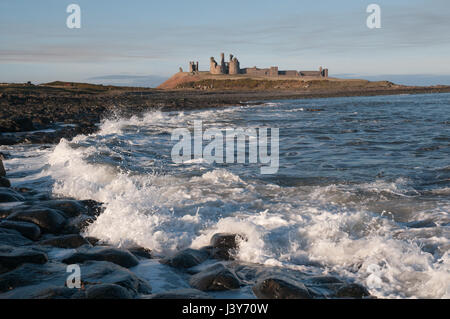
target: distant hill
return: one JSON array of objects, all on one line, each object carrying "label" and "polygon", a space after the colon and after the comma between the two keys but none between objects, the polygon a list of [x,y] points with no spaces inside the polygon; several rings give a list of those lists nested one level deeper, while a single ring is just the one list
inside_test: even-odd
[{"label": "distant hill", "polygon": [[266,91],[275,90],[303,90],[307,91],[326,90],[330,89],[337,90],[360,89],[387,88],[396,87],[394,83],[387,81],[377,81],[373,82],[366,80],[311,77],[259,77],[244,75],[212,75],[208,72],[193,74],[182,72],[178,72],[157,88],[164,89],[184,89],[207,90],[262,90]]}]

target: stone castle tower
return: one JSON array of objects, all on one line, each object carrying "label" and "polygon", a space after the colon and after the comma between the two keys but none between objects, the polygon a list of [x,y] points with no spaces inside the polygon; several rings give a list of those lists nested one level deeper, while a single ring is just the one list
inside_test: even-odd
[{"label": "stone castle tower", "polygon": [[213,74],[239,74],[240,72],[240,65],[238,59],[231,54],[230,55],[230,60],[229,62],[225,62],[225,57],[224,53],[221,53],[221,60],[220,64],[217,63],[214,57],[210,57],[210,73]]}]

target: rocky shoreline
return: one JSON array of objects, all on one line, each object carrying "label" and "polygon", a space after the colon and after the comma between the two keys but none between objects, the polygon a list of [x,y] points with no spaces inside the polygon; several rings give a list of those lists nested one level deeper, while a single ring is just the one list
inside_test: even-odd
[{"label": "rocky shoreline", "polygon": [[158,109],[164,111],[175,111],[252,104],[270,100],[341,97],[403,94],[417,94],[450,92],[450,87],[446,86],[424,87],[412,87],[393,85],[379,87],[375,86],[368,88],[347,88],[343,87],[296,90],[187,90],[170,90],[118,87],[107,87],[96,85],[79,84],[67,85],[61,84],[57,86],[43,85],[12,85],[0,86],[0,145],[12,145],[21,143],[34,144],[57,144],[61,138],[71,138],[80,134],[90,134],[96,131],[102,118],[116,115],[126,117],[138,115],[153,109]]},{"label": "rocky shoreline", "polygon": [[[59,299],[128,299],[132,298],[155,299],[193,299],[213,298],[216,291],[245,290],[257,298],[270,299],[352,298],[372,298],[364,286],[349,279],[331,275],[318,276],[295,270],[244,263],[234,259],[240,243],[246,240],[245,234],[214,234],[209,246],[198,249],[185,249],[172,256],[157,256],[144,247],[132,246],[117,248],[95,238],[84,236],[84,229],[102,213],[102,204],[91,200],[77,200],[69,198],[54,198],[35,189],[12,187],[3,164],[0,152],[0,299],[14,298]],[[341,94],[352,96],[349,92],[296,93],[290,92],[209,92],[144,90],[101,93],[88,93],[77,90],[60,93],[38,92],[38,88],[31,88],[29,94],[13,92],[0,92],[0,145],[13,145],[18,143],[49,144],[57,143],[63,137],[69,138],[79,134],[94,133],[102,117],[117,114],[124,116],[138,114],[152,108],[171,110],[244,104],[273,99],[337,96]],[[151,260],[177,272],[186,283],[181,287],[153,293],[151,280],[141,277],[135,270],[139,265]],[[81,288],[68,288],[66,282],[68,276],[67,265],[79,265],[81,269]],[[398,94],[404,91],[354,92],[355,95]],[[407,91],[403,93],[433,93],[435,89]]]},{"label": "rocky shoreline", "polygon": [[[137,246],[131,246],[119,248],[111,246],[92,237],[84,236],[83,231],[102,211],[102,204],[89,200],[81,201],[63,198],[52,198],[35,190],[22,188],[18,189],[10,187],[2,161],[0,159],[0,201],[1,205],[0,214],[0,299],[128,299],[132,298],[149,299],[197,299],[214,298],[210,293],[250,288],[256,298],[268,299],[354,298],[369,298],[370,294],[364,286],[336,276],[315,276],[297,271],[240,262],[233,258],[240,242],[246,240],[245,235],[233,234],[215,234],[211,239],[210,246],[199,249],[185,249],[172,256],[154,256],[150,250]],[[135,267],[148,260],[153,260],[181,274],[191,288],[182,287],[152,294],[152,282],[140,276],[134,272]],[[81,271],[81,288],[71,288],[67,286],[67,279],[70,274],[67,267],[74,264],[79,266]]]}]

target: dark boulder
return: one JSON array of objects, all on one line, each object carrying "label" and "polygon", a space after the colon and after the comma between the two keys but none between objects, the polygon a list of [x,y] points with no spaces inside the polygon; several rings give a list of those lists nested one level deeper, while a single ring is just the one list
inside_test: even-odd
[{"label": "dark boulder", "polygon": [[139,262],[137,258],[127,250],[109,247],[95,246],[97,247],[80,247],[74,254],[63,260],[64,263],[69,264],[83,263],[83,262],[92,260],[99,261],[108,261],[124,267],[128,268],[136,266]]},{"label": "dark boulder", "polygon": [[81,246],[86,245],[91,246],[89,242],[79,234],[68,234],[70,235],[65,235],[43,240],[39,242],[40,245],[57,247],[60,248],[77,248]]},{"label": "dark boulder", "polygon": [[207,260],[209,257],[209,253],[205,250],[197,250],[189,248],[181,251],[176,254],[171,258],[162,260],[161,262],[176,268],[190,268],[200,264]]},{"label": "dark boulder", "polygon": [[64,229],[64,233],[77,234],[81,232],[95,221],[94,220],[93,218],[87,215],[81,214],[83,215],[76,216],[78,217],[71,218],[68,220]]},{"label": "dark boulder", "polygon": [[41,290],[42,291],[37,290],[37,291],[33,296],[32,294],[32,298],[37,299],[84,299],[85,297],[85,291],[84,291],[80,289],[73,289],[66,287],[51,287]]},{"label": "dark boulder", "polygon": [[20,234],[17,230],[4,228],[0,228],[0,244],[2,245],[19,246],[23,246],[28,245],[32,243],[32,241],[25,237]]},{"label": "dark boulder", "polygon": [[9,271],[16,268],[22,264],[26,263],[43,264],[47,262],[48,258],[45,253],[28,248],[24,248],[8,246],[2,245],[4,246],[0,246],[0,273]]},{"label": "dark boulder", "polygon": [[260,280],[252,287],[252,289],[256,297],[260,299],[311,299],[312,297],[310,293],[303,283],[297,282],[289,278],[275,277],[273,278],[268,278]]},{"label": "dark boulder", "polygon": [[236,254],[239,247],[239,243],[243,240],[245,240],[245,237],[241,235],[235,234],[222,233],[218,233],[213,235],[211,239],[210,244],[212,247],[212,257],[221,260],[234,260],[234,255]]},{"label": "dark boulder", "polygon": [[370,295],[369,291],[366,288],[359,284],[353,283],[354,284],[349,284],[342,286],[344,287],[339,288],[336,294],[336,297],[341,298],[360,299],[365,297],[369,297]]},{"label": "dark boulder", "polygon": [[137,257],[148,259],[151,259],[152,257],[151,251],[150,249],[139,246],[131,246],[133,247],[129,247],[128,249],[131,253]]},{"label": "dark boulder", "polygon": [[24,197],[15,191],[9,188],[5,187],[0,187],[0,203],[3,202],[15,202],[24,201]]},{"label": "dark boulder", "polygon": [[130,299],[134,296],[125,288],[116,284],[100,284],[98,285],[93,285],[89,287],[86,291],[86,298],[89,299]]},{"label": "dark boulder", "polygon": [[0,227],[3,228],[9,229],[13,229],[17,231],[22,235],[27,238],[32,240],[36,240],[40,237],[41,233],[40,229],[36,224],[27,222],[9,220],[5,220],[0,222]]},{"label": "dark boulder", "polygon": [[96,246],[99,242],[100,240],[98,238],[90,236],[88,236],[84,238],[93,246]]},{"label": "dark boulder", "polygon": [[156,294],[150,295],[143,297],[146,299],[182,299],[186,300],[195,299],[212,299],[212,297],[205,293],[199,290],[195,289],[186,288],[183,288],[179,289],[171,290]]},{"label": "dark boulder", "polygon": [[0,187],[4,187],[8,188],[11,187],[11,184],[9,180],[8,179],[4,177],[0,177]]},{"label": "dark boulder", "polygon": [[36,207],[28,210],[19,211],[8,216],[8,219],[11,220],[31,222],[37,225],[41,228],[43,232],[46,232],[55,234],[59,233],[63,230],[66,223],[66,218],[62,214],[55,210],[48,208],[40,208]]},{"label": "dark boulder", "polygon": [[32,264],[26,263],[11,271],[0,275],[0,299],[6,298],[11,299],[50,298],[84,298],[83,289],[89,289],[89,286],[103,284],[115,284],[124,288],[134,297],[140,294],[146,295],[151,293],[151,286],[145,281],[127,269],[112,263],[103,261],[90,261],[80,265],[82,286],[82,289],[72,288],[75,294],[70,294],[69,290],[64,289],[68,275],[67,269],[67,265],[56,262],[49,262],[45,264]]},{"label": "dark boulder", "polygon": [[39,205],[50,208],[54,209],[63,214],[65,217],[70,218],[78,216],[81,214],[83,214],[87,213],[87,210],[85,206],[78,201],[74,200],[48,200],[44,201],[40,201]]},{"label": "dark boulder", "polygon": [[5,177],[6,175],[6,170],[5,170],[2,158],[0,158],[0,177]]},{"label": "dark boulder", "polygon": [[238,289],[240,286],[240,282],[234,273],[221,264],[217,264],[192,276],[189,281],[191,286],[202,291],[221,291],[225,290]]}]

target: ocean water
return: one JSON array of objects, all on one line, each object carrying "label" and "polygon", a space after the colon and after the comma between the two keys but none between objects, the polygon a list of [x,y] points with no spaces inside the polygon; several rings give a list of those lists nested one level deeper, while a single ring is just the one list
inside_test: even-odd
[{"label": "ocean water", "polygon": [[[264,104],[181,112],[152,111],[141,117],[105,119],[96,134],[76,136],[73,140],[63,140],[56,146],[25,145],[1,148],[11,155],[5,163],[14,186],[30,187],[61,196],[96,200],[104,203],[105,210],[85,232],[117,246],[124,246],[134,243],[150,248],[159,256],[166,256],[186,247],[198,248],[208,244],[211,236],[218,232],[243,233],[248,240],[241,243],[237,257],[240,261],[300,270],[320,274],[332,273],[364,283],[373,295],[386,298],[450,298],[450,94],[434,94],[272,101]],[[276,175],[261,175],[257,164],[208,164],[202,161],[191,161],[187,164],[174,164],[171,159],[171,131],[176,128],[192,129],[194,120],[202,120],[204,127],[280,128],[280,168]],[[139,266],[136,271],[151,281],[156,291],[170,287],[187,286],[186,280],[157,262],[152,261]],[[227,297],[249,297],[245,291]]]}]

